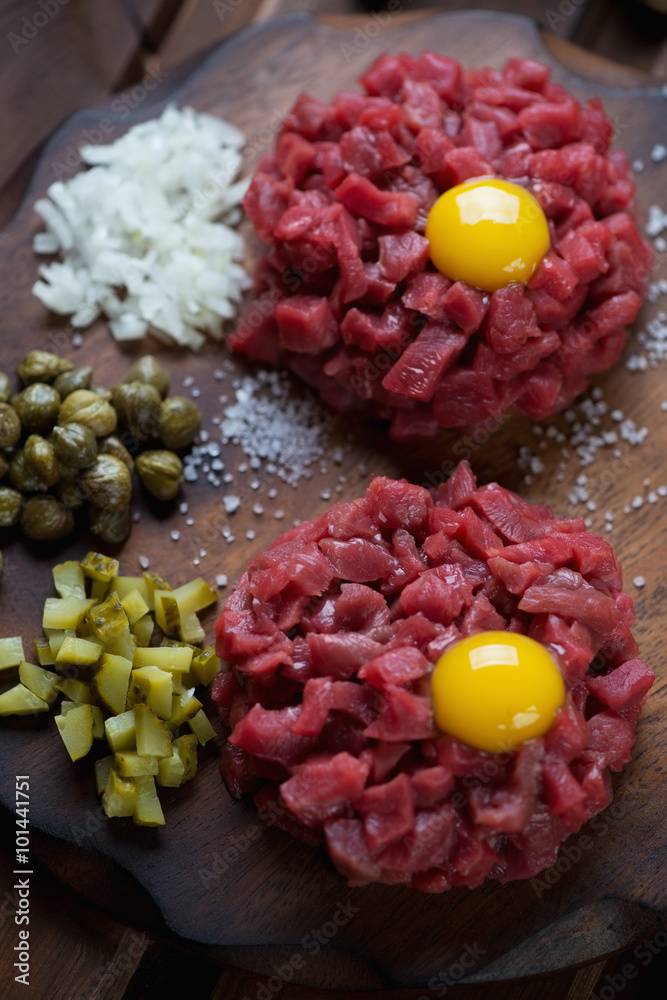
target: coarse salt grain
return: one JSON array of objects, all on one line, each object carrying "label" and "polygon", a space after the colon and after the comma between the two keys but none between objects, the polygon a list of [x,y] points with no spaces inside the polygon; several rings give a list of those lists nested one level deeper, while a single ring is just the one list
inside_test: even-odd
[{"label": "coarse salt grain", "polygon": [[638,575],[633,578],[633,583],[635,587],[640,588],[644,587],[646,582],[644,576]]},{"label": "coarse salt grain", "polygon": [[223,505],[227,514],[232,514],[236,512],[240,506],[241,502],[239,497],[235,495],[229,495],[229,494],[223,497]]},{"label": "coarse salt grain", "polygon": [[228,583],[228,578],[226,574],[221,573],[216,575],[215,580],[217,587],[222,588],[226,587]]}]

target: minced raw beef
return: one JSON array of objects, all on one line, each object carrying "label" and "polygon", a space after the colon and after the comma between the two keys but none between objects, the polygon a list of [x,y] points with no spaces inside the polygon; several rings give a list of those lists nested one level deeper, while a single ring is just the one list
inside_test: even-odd
[{"label": "minced raw beef", "polygon": [[[501,72],[487,68],[464,71],[457,61],[426,51],[418,59],[406,54],[380,56],[360,79],[364,93],[340,92],[327,105],[304,92],[286,117],[273,152],[261,160],[243,204],[267,250],[258,261],[255,298],[230,340],[235,349],[260,362],[286,364],[343,413],[358,410],[391,421],[390,434],[398,440],[432,435],[439,429],[497,420],[509,407],[540,420],[568,405],[586,386],[586,376],[615,364],[647,287],[652,252],[633,222],[635,188],[626,154],[610,148],[614,128],[597,98],[583,105],[550,78],[549,68],[526,59],[510,59]],[[424,235],[428,213],[441,192],[472,177],[495,175],[526,186],[541,204],[550,228],[552,246],[526,286],[517,283],[488,294],[436,271]]]},{"label": "minced raw beef", "polygon": [[[462,462],[435,497],[423,487],[382,477],[374,478],[362,499],[334,504],[326,513],[289,531],[253,559],[217,623],[217,650],[226,663],[213,684],[213,696],[231,733],[222,752],[221,772],[232,796],[253,795],[258,806],[270,806],[273,823],[310,845],[324,840],[333,863],[352,885],[379,882],[410,884],[429,893],[460,885],[476,887],[487,877],[503,882],[532,876],[554,863],[561,842],[611,801],[610,771],[619,771],[630,759],[636,722],[655,675],[640,658],[630,628],[634,621],[632,599],[622,591],[621,570],[608,542],[587,531],[582,520],[557,519],[545,505],[532,504],[494,483],[478,487],[468,464]],[[429,672],[444,650],[462,636],[496,628],[520,632],[543,642],[559,663],[568,693],[549,731],[509,753],[492,754],[469,747],[434,728]]]}]

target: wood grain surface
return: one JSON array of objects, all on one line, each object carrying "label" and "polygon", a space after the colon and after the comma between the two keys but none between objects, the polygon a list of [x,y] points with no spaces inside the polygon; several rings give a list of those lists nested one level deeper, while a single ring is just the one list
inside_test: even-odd
[{"label": "wood grain surface", "polygon": [[[659,405],[667,396],[661,369],[632,374],[623,365],[597,380],[611,409],[618,408],[651,433],[639,449],[621,442],[619,458],[606,448],[586,471],[594,527],[602,530],[604,509],[617,512],[612,540],[625,569],[626,587],[635,598],[638,621],[635,632],[642,652],[658,676],[640,727],[633,763],[615,781],[615,805],[585,831],[592,842],[575,861],[552,872],[547,883],[488,884],[472,893],[459,889],[431,898],[402,887],[378,886],[349,890],[319,850],[308,850],[279,831],[261,826],[250,803],[232,801],[219,779],[216,748],[204,749],[196,782],[163,796],[168,825],[163,830],[139,830],[129,823],[101,821],[89,761],[73,766],[63,751],[51,719],[5,721],[0,732],[0,799],[11,808],[14,773],[31,773],[32,824],[87,855],[109,857],[137,878],[157,903],[169,927],[185,937],[222,946],[285,946],[288,955],[308,952],[304,940],[312,931],[331,926],[336,914],[348,914],[328,948],[360,958],[396,987],[420,987],[465,955],[475,955],[471,972],[481,977],[519,944],[580,908],[610,897],[667,911],[667,806],[661,784],[666,750],[662,604],[665,592],[664,546],[667,533],[667,500],[631,508],[633,498],[667,481],[665,414]],[[394,23],[356,47],[360,35],[297,17],[250,29],[221,47],[184,84],[168,77],[128,116],[121,117],[102,106],[78,114],[52,139],[43,155],[24,206],[0,244],[2,364],[9,371],[31,346],[58,350],[79,363],[94,364],[97,384],[110,384],[123,378],[131,362],[100,322],[86,334],[82,348],[73,349],[68,323],[47,315],[30,292],[37,268],[30,241],[39,226],[30,204],[67,165],[67,150],[77,146],[84,132],[110,118],[113,136],[173,99],[233,120],[249,137],[248,171],[267,148],[277,122],[303,88],[323,99],[352,85],[369,61],[382,50],[434,48],[470,64],[501,65],[509,56],[531,56],[551,63],[555,78],[582,99],[600,93],[616,127],[618,145],[647,164],[638,181],[641,208],[660,201],[667,170],[648,156],[665,120],[665,102],[658,86],[612,87],[594,82],[595,66],[584,79],[561,67],[545,49],[538,31],[522,18],[469,14]],[[177,511],[159,512],[139,502],[141,517],[121,555],[124,571],[137,572],[142,554],[177,585],[194,575],[193,560],[203,546],[208,552],[196,571],[210,578],[224,571],[233,584],[252,555],[295,519],[315,516],[329,505],[320,495],[333,477],[317,473],[293,491],[266,474],[255,493],[240,473],[231,489],[243,499],[242,509],[230,520],[237,540],[228,546],[219,531],[227,523],[219,493],[203,481],[187,487],[191,527]],[[583,512],[568,501],[572,483],[581,470],[572,457],[562,473],[560,446],[535,434],[528,420],[512,415],[489,441],[445,433],[426,446],[396,449],[377,426],[351,428],[338,420],[329,445],[345,448],[343,499],[360,495],[371,473],[403,475],[416,482],[437,482],[452,461],[468,453],[480,481],[495,479],[533,500],[550,503],[561,517]],[[28,551],[18,538],[1,541],[7,566],[1,592],[4,634],[39,635],[42,599],[51,593],[52,552]],[[209,431],[222,408],[213,369],[227,363],[226,389],[244,366],[213,345],[198,355],[180,355],[152,344],[177,387],[185,376],[194,378]],[[285,522],[253,516],[249,506],[275,485]],[[528,484],[518,461],[521,447],[531,447],[545,467]],[[60,551],[69,558],[82,556],[94,542],[83,534]],[[660,309],[660,302],[645,308],[636,326],[641,329]],[[241,457],[230,448],[224,459],[234,469]],[[635,591],[631,580],[642,573],[646,585]],[[182,532],[178,544],[168,538],[174,526]],[[91,892],[105,892],[90,874]],[[215,615],[205,618],[210,639]]]}]

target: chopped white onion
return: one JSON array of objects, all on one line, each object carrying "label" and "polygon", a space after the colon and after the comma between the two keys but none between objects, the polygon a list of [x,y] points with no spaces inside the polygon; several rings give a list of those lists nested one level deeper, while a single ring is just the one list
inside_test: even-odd
[{"label": "chopped white onion", "polygon": [[231,124],[192,109],[168,106],[159,118],[138,124],[110,146],[81,146],[80,156],[91,167],[66,183],[55,182],[34,206],[47,228],[35,236],[33,246],[36,254],[60,253],[62,260],[40,266],[33,292],[53,312],[72,315],[72,326],[86,327],[104,312],[116,340],[135,340],[151,330],[160,337],[197,350],[205,341],[204,333],[218,340],[223,336],[223,320],[232,319],[250,280],[243,267],[245,248],[242,236],[230,227],[241,220],[240,204],[249,180],[235,180],[242,165],[243,134]]}]

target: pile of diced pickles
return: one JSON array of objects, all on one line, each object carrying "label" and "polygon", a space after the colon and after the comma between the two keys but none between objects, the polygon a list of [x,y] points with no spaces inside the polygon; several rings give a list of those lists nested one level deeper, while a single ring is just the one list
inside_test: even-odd
[{"label": "pile of diced pickles", "polygon": [[[18,666],[18,683],[0,695],[0,715],[25,715],[49,711],[60,693],[64,695],[55,723],[73,762],[88,754],[96,739],[106,740],[111,753],[95,761],[96,784],[107,816],[131,816],[137,825],[157,826],[165,823],[155,784],[174,788],[193,778],[197,765],[197,743],[205,744],[215,733],[195,692],[198,685],[208,685],[220,667],[213,647],[200,647],[205,635],[197,614],[217,600],[217,594],[201,577],[174,589],[159,575],[147,571],[140,577],[118,576],[119,561],[91,551],[82,562],[66,561],[52,568],[57,597],[46,598],[43,619],[44,638],[35,640],[36,663],[26,662],[20,636],[0,640],[0,671]],[[156,624],[162,632],[161,645],[152,645]],[[190,732],[178,735],[185,725]]]}]

